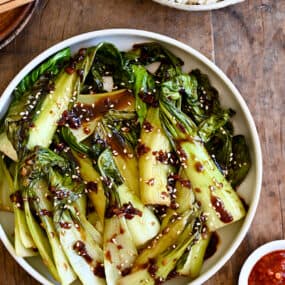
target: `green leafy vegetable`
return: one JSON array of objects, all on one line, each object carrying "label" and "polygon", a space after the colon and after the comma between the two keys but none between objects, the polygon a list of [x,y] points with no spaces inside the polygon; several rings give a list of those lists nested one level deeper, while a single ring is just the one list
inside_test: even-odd
[{"label": "green leafy vegetable", "polygon": [[213,232],[244,217],[246,213],[244,206],[238,195],[234,190],[246,177],[251,164],[249,147],[244,136],[235,134],[231,119],[235,112],[229,108],[223,108],[219,100],[219,94],[206,74],[194,69],[188,74],[182,70],[183,61],[160,43],[142,43],[134,45],[133,50],[121,52],[113,44],[105,42],[92,47],[82,48],[72,56],[68,47],[50,58],[36,68],[22,80],[13,94],[13,98],[6,115],[0,123],[0,173],[5,178],[0,185],[0,208],[13,211],[15,218],[15,249],[18,256],[27,257],[39,254],[55,279],[62,284],[70,284],[77,279],[83,284],[107,285],[156,284],[170,279],[175,272],[193,279],[198,276],[203,265],[205,254]]}]

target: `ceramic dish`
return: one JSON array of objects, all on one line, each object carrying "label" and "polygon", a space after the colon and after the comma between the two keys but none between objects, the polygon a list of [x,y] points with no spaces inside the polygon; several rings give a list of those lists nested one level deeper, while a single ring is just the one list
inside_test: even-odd
[{"label": "ceramic dish", "polygon": [[[219,90],[221,102],[225,106],[231,106],[237,113],[233,122],[236,132],[245,135],[250,149],[251,154],[252,166],[249,173],[238,190],[239,195],[242,197],[249,207],[248,213],[243,220],[228,226],[218,231],[220,241],[217,250],[213,256],[205,261],[201,275],[196,279],[190,283],[188,279],[182,278],[176,279],[166,284],[174,284],[178,285],[187,284],[196,285],[201,284],[207,280],[221,268],[233,254],[245,236],[249,228],[255,213],[259,198],[261,186],[262,168],[262,162],[260,144],[254,122],[246,104],[236,88],[222,71],[203,55],[190,47],[182,43],[168,37],[149,32],[136,30],[118,29],[91,32],[80,35],[61,42],[45,51],[38,56],[22,69],[11,82],[4,92],[0,100],[0,119],[4,115],[9,103],[11,99],[11,93],[23,77],[27,74],[35,67],[51,55],[66,47],[70,47],[74,52],[82,47],[91,46],[103,41],[114,43],[121,50],[127,50],[131,48],[134,43],[156,41],[162,44],[184,60],[185,64],[184,68],[189,71],[194,68],[198,68],[208,75],[213,85]],[[0,217],[0,236],[4,244],[11,254],[22,267],[37,280],[44,284],[55,284],[44,265],[39,258],[32,258],[24,259],[15,256],[15,252],[13,246],[13,214],[1,212]]]},{"label": "ceramic dish", "polygon": [[238,285],[247,285],[248,283],[248,279],[251,272],[256,263],[264,256],[275,251],[281,250],[285,251],[285,240],[277,240],[275,241],[269,242],[261,246],[254,251],[252,252],[243,265],[239,277],[239,281]]},{"label": "ceramic dish", "polygon": [[226,7],[230,5],[236,4],[245,1],[243,0],[225,0],[214,3],[208,4],[195,5],[187,4],[174,3],[173,0],[152,0],[163,5],[182,10],[191,11],[206,11],[220,9]]}]

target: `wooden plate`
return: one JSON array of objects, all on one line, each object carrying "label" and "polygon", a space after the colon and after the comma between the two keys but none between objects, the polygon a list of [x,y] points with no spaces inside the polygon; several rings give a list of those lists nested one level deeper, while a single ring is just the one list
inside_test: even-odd
[{"label": "wooden plate", "polygon": [[2,48],[13,40],[23,29],[29,21],[31,18],[36,8],[39,1],[40,0],[36,0],[36,1],[1,14],[0,15],[0,49]]}]

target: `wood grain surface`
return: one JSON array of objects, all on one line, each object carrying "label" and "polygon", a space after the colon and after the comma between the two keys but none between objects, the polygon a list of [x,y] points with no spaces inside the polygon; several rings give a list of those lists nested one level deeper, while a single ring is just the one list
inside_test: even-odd
[{"label": "wood grain surface", "polygon": [[[132,28],[143,29],[164,34],[175,38],[195,48],[212,60],[226,73],[241,92],[251,111],[256,123],[262,145],[264,171],[262,193],[257,213],[252,225],[245,239],[234,255],[220,271],[204,285],[236,285],[240,269],[247,256],[257,247],[265,242],[277,239],[284,239],[285,215],[285,104],[285,0],[248,0],[243,3],[217,11],[200,13],[190,13],[161,6],[149,0],[95,0],[67,0],[63,1],[53,0],[47,1],[43,0],[35,16],[23,32],[11,43],[0,51],[0,94],[19,70],[39,53],[48,47],[64,39],[80,33],[106,28]],[[0,244],[0,284],[6,285],[34,285],[38,283],[22,270],[10,256],[4,247]]]}]

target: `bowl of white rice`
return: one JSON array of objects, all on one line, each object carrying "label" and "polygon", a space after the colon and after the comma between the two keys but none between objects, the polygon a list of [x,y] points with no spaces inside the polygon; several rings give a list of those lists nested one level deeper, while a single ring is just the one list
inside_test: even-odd
[{"label": "bowl of white rice", "polygon": [[224,8],[230,5],[236,4],[245,1],[243,0],[152,0],[154,1],[163,5],[164,5],[178,9],[189,11],[206,11]]}]

